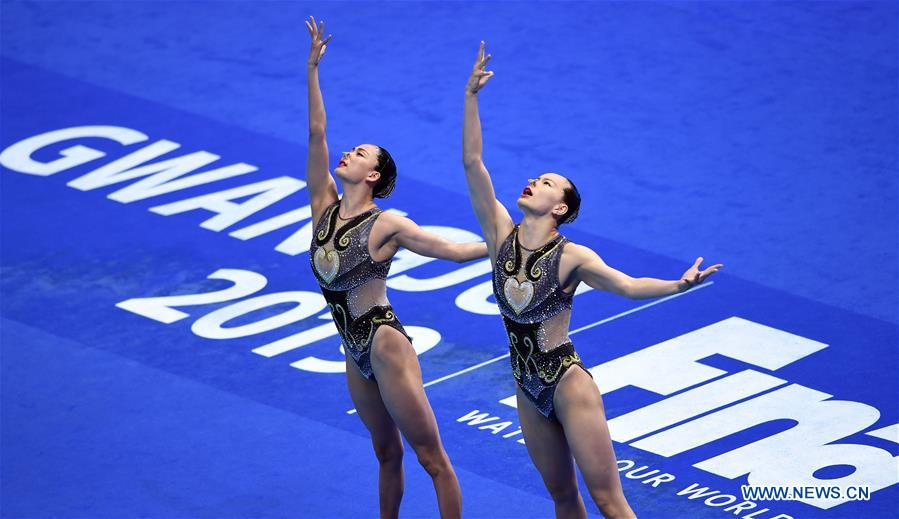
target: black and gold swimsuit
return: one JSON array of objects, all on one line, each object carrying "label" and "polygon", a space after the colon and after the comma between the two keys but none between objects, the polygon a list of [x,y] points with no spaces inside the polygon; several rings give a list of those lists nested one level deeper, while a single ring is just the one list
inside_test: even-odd
[{"label": "black and gold swimsuit", "polygon": [[[386,278],[393,258],[380,262],[374,261],[369,254],[368,239],[372,227],[381,210],[375,207],[348,220],[339,217],[340,200],[326,209],[315,229],[310,250],[310,259],[313,272],[320,286],[346,351],[354,361],[362,375],[369,379],[374,379],[370,357],[372,342],[377,328],[384,325],[393,327],[409,338],[386,298]],[[338,221],[346,222],[340,226]]]},{"label": "black and gold swimsuit", "polygon": [[568,337],[568,330],[573,294],[564,292],[558,278],[559,261],[567,239],[560,234],[533,252],[523,248],[518,241],[519,224],[515,226],[499,248],[493,270],[493,288],[496,301],[502,315],[509,342],[512,371],[517,383],[543,416],[557,421],[553,403],[555,389],[562,376],[569,367],[576,365],[587,371]]}]

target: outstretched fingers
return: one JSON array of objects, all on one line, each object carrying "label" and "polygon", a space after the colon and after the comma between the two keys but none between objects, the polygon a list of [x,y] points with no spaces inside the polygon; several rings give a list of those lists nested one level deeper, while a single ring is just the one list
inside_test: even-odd
[{"label": "outstretched fingers", "polygon": [[717,264],[710,267],[709,267],[702,271],[702,278],[703,278],[707,277],[713,273],[717,272],[723,265],[724,264]]},{"label": "outstretched fingers", "polygon": [[324,35],[325,22],[323,21],[317,22],[311,14],[308,20],[304,20],[312,38],[314,43],[318,43],[322,45],[326,44],[331,39],[332,35],[328,35],[326,39],[322,40],[322,35]]},{"label": "outstretched fingers", "polygon": [[[323,46],[327,43],[331,40],[332,36],[330,33],[324,40],[321,40],[321,38],[325,33],[325,22],[322,20],[319,27],[318,36],[321,41],[321,45]],[[323,47],[322,54],[324,53],[324,47]]]},{"label": "outstretched fingers", "polygon": [[483,69],[492,56],[489,54],[485,54],[485,42],[481,41],[479,48],[478,54],[475,65],[475,69]]},{"label": "outstretched fingers", "polygon": [[707,277],[716,272],[723,267],[723,264],[719,263],[706,268],[702,270],[698,269],[704,258],[699,256],[687,271],[681,279],[688,283],[688,288],[703,282]]}]

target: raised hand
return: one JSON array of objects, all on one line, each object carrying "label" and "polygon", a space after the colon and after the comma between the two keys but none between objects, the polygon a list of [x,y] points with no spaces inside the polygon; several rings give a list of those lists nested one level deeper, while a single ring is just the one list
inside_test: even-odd
[{"label": "raised hand", "polygon": [[308,61],[308,66],[317,66],[319,62],[322,58],[325,52],[327,42],[331,39],[332,35],[328,35],[324,40],[321,39],[324,32],[324,22],[317,23],[312,15],[305,22],[311,36],[311,44],[310,55]]},{"label": "raised hand", "polygon": [[682,275],[681,280],[686,283],[685,289],[690,288],[701,283],[709,276],[720,269],[724,265],[719,263],[700,271],[699,266],[703,260],[703,257],[698,257],[692,266]]},{"label": "raised hand", "polygon": [[474,94],[480,90],[494,73],[486,70],[486,65],[491,57],[490,53],[485,56],[485,43],[481,41],[477,58],[466,86],[466,92]]}]

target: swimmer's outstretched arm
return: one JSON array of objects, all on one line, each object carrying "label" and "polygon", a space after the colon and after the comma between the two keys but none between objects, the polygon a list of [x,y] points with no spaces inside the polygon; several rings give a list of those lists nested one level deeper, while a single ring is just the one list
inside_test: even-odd
[{"label": "swimmer's outstretched arm", "polygon": [[401,247],[405,248],[420,255],[435,258],[444,259],[460,263],[486,257],[488,253],[486,242],[454,243],[434,233],[424,230],[411,219],[385,211],[379,217],[379,222],[385,226],[385,233],[388,238],[384,247],[388,248],[390,257]]},{"label": "swimmer's outstretched arm", "polygon": [[702,282],[709,276],[721,268],[724,264],[717,264],[700,271],[698,267],[704,259],[700,256],[679,280],[665,280],[647,277],[634,278],[607,265],[592,249],[578,244],[570,243],[564,252],[572,254],[575,260],[573,275],[578,281],[582,281],[593,288],[607,291],[633,299],[646,299],[659,297],[681,292]]},{"label": "swimmer's outstretched arm", "polygon": [[494,189],[488,172],[484,164],[482,154],[482,134],[478,109],[477,93],[493,75],[493,71],[487,71],[485,67],[491,56],[485,54],[485,44],[481,42],[477,58],[465,88],[465,100],[463,134],[463,159],[471,202],[492,256],[495,254],[497,241],[503,240],[511,231],[514,225],[508,211],[496,198]]},{"label": "swimmer's outstretched arm", "polygon": [[318,219],[326,207],[338,199],[336,184],[329,172],[328,155],[328,148],[325,135],[326,115],[318,77],[318,65],[325,51],[326,43],[331,39],[330,35],[322,41],[324,21],[318,25],[311,15],[309,19],[305,22],[311,37],[311,47],[307,65],[307,78],[309,121],[309,137],[306,173],[314,222]]}]

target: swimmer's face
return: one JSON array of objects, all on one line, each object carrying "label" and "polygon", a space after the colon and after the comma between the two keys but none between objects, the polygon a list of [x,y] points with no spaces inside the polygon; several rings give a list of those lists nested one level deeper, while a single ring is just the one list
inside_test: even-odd
[{"label": "swimmer's face", "polygon": [[517,201],[517,205],[523,212],[538,215],[553,213],[557,218],[566,213],[568,208],[564,201],[564,189],[570,187],[570,183],[564,176],[554,173],[545,173],[534,179],[529,179],[528,184],[524,187],[520,196]]},{"label": "swimmer's face", "polygon": [[370,144],[361,144],[342,154],[339,162],[337,166],[334,170],[334,174],[343,181],[351,183],[357,183],[369,180],[373,182],[377,180],[380,174],[375,170],[378,163],[378,155],[380,151],[377,145]]}]

